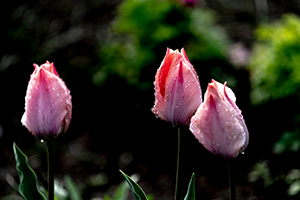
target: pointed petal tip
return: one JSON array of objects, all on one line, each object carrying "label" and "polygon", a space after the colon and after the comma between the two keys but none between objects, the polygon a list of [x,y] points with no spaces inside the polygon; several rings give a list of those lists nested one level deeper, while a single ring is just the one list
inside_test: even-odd
[{"label": "pointed petal tip", "polygon": [[171,49],[167,47],[166,55],[169,55],[167,54],[171,53]]},{"label": "pointed petal tip", "polygon": [[187,62],[188,61],[190,64],[190,60],[189,60],[185,50],[183,47],[181,50],[181,54],[183,55]]},{"label": "pointed petal tip", "polygon": [[40,66],[34,63],[33,65],[35,69],[36,69]]}]

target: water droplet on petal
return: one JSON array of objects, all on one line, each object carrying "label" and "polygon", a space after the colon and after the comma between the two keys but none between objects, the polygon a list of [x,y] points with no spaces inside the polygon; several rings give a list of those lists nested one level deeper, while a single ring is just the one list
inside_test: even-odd
[{"label": "water droplet on petal", "polygon": [[240,153],[244,155],[246,153],[243,151]]}]

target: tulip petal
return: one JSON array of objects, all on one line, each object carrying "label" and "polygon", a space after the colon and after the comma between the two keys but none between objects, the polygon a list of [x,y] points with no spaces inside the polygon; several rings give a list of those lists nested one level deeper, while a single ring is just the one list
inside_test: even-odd
[{"label": "tulip petal", "polygon": [[165,95],[165,91],[166,77],[168,76],[170,68],[174,59],[175,55],[176,54],[172,53],[173,51],[168,48],[167,51],[166,55],[164,59],[160,68],[158,69],[160,69],[157,74],[157,78],[159,81],[159,92],[162,96],[163,98]]},{"label": "tulip petal", "polygon": [[171,123],[175,126],[178,124],[181,124],[186,126],[190,123],[190,119],[195,112],[202,101],[201,96],[202,96],[201,92],[200,83],[196,72],[193,67],[190,63],[183,48],[179,54],[178,50],[174,51],[168,49],[166,56],[161,66],[158,70],[154,83],[155,87],[155,104],[152,110],[156,115],[162,119]]},{"label": "tulip petal", "polygon": [[34,63],[35,70],[31,77],[28,85],[25,104],[25,112],[23,116],[21,121],[28,129],[32,134],[39,138],[44,139],[51,139],[55,138],[60,134],[65,133],[69,126],[71,118],[71,109],[72,111],[71,97],[67,88],[65,84],[59,77],[53,64],[48,62],[40,67]]},{"label": "tulip petal", "polygon": [[235,100],[234,94],[231,89],[222,84],[219,85],[218,82],[213,81],[209,85],[205,94],[205,98],[204,102],[200,105],[196,113],[191,119],[190,130],[198,140],[207,149],[212,153],[219,155],[226,159],[235,158],[240,152],[244,151],[247,145],[248,145],[249,135],[248,131],[240,111],[233,100]]},{"label": "tulip petal", "polygon": [[[196,136],[200,143],[202,143],[205,147],[207,149],[214,154],[218,154],[225,158],[231,158],[236,157],[240,150],[244,145],[245,141],[243,127],[240,126],[238,118],[235,117],[235,112],[228,107],[225,103],[218,98],[214,98],[212,94],[206,103],[201,104],[199,109],[199,113],[196,114],[199,120],[191,124],[191,131],[197,133]],[[243,135],[240,135],[241,130],[243,131]],[[197,118],[192,118],[193,121]]]}]

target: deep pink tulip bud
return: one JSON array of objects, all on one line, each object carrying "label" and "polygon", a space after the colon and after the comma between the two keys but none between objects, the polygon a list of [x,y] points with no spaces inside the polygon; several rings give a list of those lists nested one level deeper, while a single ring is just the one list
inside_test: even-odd
[{"label": "deep pink tulip bud", "polygon": [[57,136],[66,132],[70,124],[72,113],[72,108],[71,97],[70,93],[63,80],[59,76],[52,62],[51,65],[48,61],[39,67],[38,65],[34,64],[35,69],[31,76],[28,86],[26,95],[25,100],[25,112],[21,120],[22,124],[35,136],[40,139],[46,139],[50,140],[56,138]]},{"label": "deep pink tulip bud", "polygon": [[193,67],[188,59],[184,49],[182,48],[180,53],[177,49],[174,51],[168,48],[164,59],[161,65],[156,74],[154,83],[155,87],[155,104],[152,110],[152,112],[160,118],[164,120],[173,124],[173,126],[180,125],[188,126],[191,118],[201,103],[202,99],[200,84],[197,74]]},{"label": "deep pink tulip bud", "polygon": [[249,134],[242,115],[235,102],[236,98],[231,89],[226,86],[226,82],[224,85],[216,81],[213,80],[209,85],[205,94],[204,101],[199,107],[196,113],[191,120],[190,129],[193,134],[211,153],[219,155],[226,159],[234,158],[237,157],[240,152],[243,152],[248,144]]}]

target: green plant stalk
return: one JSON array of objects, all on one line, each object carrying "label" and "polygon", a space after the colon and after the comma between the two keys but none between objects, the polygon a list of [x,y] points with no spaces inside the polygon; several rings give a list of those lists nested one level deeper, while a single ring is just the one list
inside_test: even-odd
[{"label": "green plant stalk", "polygon": [[228,159],[227,162],[228,167],[229,183],[229,200],[236,200],[236,191],[235,176],[233,162],[235,160],[231,159]]},{"label": "green plant stalk", "polygon": [[183,156],[182,143],[183,143],[182,139],[183,137],[180,130],[180,127],[178,127],[178,145],[177,162],[177,167],[176,178],[175,195],[175,200],[183,200],[184,196],[183,191],[184,187],[183,189],[184,170],[183,164],[184,164]]},{"label": "green plant stalk", "polygon": [[48,200],[54,200],[54,158],[53,141],[49,140],[46,141],[47,148],[47,152],[48,170]]}]

